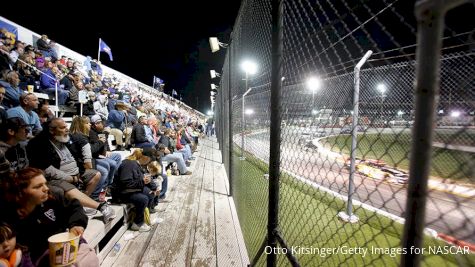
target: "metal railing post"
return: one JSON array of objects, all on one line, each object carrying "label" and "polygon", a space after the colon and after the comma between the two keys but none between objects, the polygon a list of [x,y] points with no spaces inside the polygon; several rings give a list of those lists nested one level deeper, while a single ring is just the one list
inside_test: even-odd
[{"label": "metal railing post", "polygon": [[[278,216],[279,208],[279,190],[280,168],[281,142],[281,101],[283,62],[282,58],[283,50],[283,10],[284,6],[282,0],[272,0],[272,50],[271,83],[271,116],[270,139],[269,172],[269,195],[268,218],[268,246],[274,249],[277,247],[278,240],[276,234],[279,224]],[[269,253],[267,256],[267,266],[276,266],[277,262],[277,253]]]},{"label": "metal railing post", "polygon": [[370,49],[357,64],[354,69],[354,94],[353,105],[352,128],[352,141],[350,155],[351,159],[350,166],[348,193],[347,207],[346,214],[343,212],[341,212],[337,215],[343,220],[349,222],[354,223],[358,221],[358,217],[353,214],[352,207],[352,202],[354,191],[355,191],[354,186],[355,162],[356,155],[357,139],[357,132],[359,116],[359,100],[360,78],[360,70],[362,66],[373,53]]},{"label": "metal railing post", "polygon": [[229,140],[228,144],[229,148],[228,154],[229,160],[229,164],[228,168],[229,172],[228,176],[229,188],[229,196],[233,196],[233,142],[232,109],[233,104],[232,89],[232,85],[231,81],[232,77],[232,61],[231,63],[232,57],[232,42],[229,42],[228,53],[229,53],[228,64],[228,101],[229,99],[228,108],[228,136]]},{"label": "metal railing post", "polygon": [[407,193],[406,212],[402,248],[406,249],[408,253],[401,255],[401,266],[420,266],[421,254],[413,253],[411,249],[421,248],[423,240],[425,220],[425,213],[427,194],[427,186],[430,170],[435,113],[439,91],[440,59],[445,15],[448,10],[469,1],[465,0],[454,0],[450,1],[440,0],[423,0],[417,2],[415,7],[418,26],[417,37],[416,62],[415,103],[415,118],[412,138],[409,179]]},{"label": "metal railing post", "polygon": [[245,160],[244,152],[245,136],[244,137],[245,131],[245,98],[248,92],[249,92],[248,85],[248,73],[246,70],[245,79],[245,90],[246,90],[242,97],[242,110],[241,129],[241,160]]}]

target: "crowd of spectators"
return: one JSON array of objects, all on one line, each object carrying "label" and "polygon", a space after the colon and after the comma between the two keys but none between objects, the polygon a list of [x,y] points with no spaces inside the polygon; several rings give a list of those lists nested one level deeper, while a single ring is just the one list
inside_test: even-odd
[{"label": "crowd of spectators", "polygon": [[[99,211],[105,224],[116,216],[110,205],[110,195],[113,202],[130,203],[135,206],[136,214],[130,230],[145,232],[151,228],[144,222],[144,211],[147,207],[153,214],[158,203],[165,200],[168,182],[167,167],[176,166],[179,175],[190,175],[189,167],[198,144],[199,138],[205,131],[203,118],[193,111],[182,107],[176,102],[160,93],[143,92],[128,82],[103,73],[99,62],[88,58],[82,63],[70,58],[58,55],[53,42],[44,34],[36,43],[36,47],[16,40],[7,39],[2,29],[0,48],[0,208],[3,212],[0,218],[0,259],[11,260],[18,248],[23,252],[25,266],[48,265],[47,248],[47,237],[66,230],[81,236],[87,226],[88,215],[93,216]],[[77,108],[70,124],[64,118],[56,117],[49,104],[48,99],[38,99],[38,92],[48,94],[50,100],[58,89],[58,104]],[[84,254],[94,254],[93,250],[88,249],[86,241],[81,238]],[[82,90],[87,96],[87,102],[79,104],[79,95]],[[118,151],[131,150],[131,155],[124,160]],[[94,265],[94,256],[82,257]]]}]

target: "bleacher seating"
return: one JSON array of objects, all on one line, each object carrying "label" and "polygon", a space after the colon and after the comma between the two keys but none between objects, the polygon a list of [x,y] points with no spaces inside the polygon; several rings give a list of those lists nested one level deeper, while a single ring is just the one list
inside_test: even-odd
[{"label": "bleacher seating", "polygon": [[[183,104],[149,87],[143,87],[139,89],[136,85],[139,82],[129,79],[120,79],[109,73],[105,73],[103,77],[99,76],[98,82],[108,83],[106,87],[94,83],[96,87],[88,89],[91,92],[95,92],[96,96],[109,92],[103,90],[128,95],[129,99],[124,98],[119,100],[129,104],[134,100],[145,106],[147,105],[156,112],[149,113],[148,116],[155,116],[163,124],[166,118],[173,120],[175,125],[179,123],[184,124],[192,120],[199,121],[203,121],[203,114],[194,111],[189,108],[186,110]],[[128,221],[130,206],[122,205],[111,205],[115,212],[116,218],[106,224],[99,218],[90,218],[88,226],[84,233],[84,237],[88,242],[90,246],[94,248],[101,262],[120,237],[124,234],[128,227]],[[76,107],[62,105],[57,107],[54,97],[45,93],[33,92],[38,98],[48,100],[50,110],[54,112],[58,117],[62,117],[68,126],[70,127],[73,115],[78,115]],[[86,84],[86,79],[89,83],[93,76],[97,75],[97,71],[87,70],[90,72],[87,79],[81,74],[77,78]],[[110,150],[114,150],[118,147],[114,144],[115,139],[113,135],[109,133],[108,140]],[[131,152],[129,151],[115,151],[121,154],[123,160]],[[70,59],[80,65],[83,58]],[[62,76],[72,72],[72,69],[63,70]],[[163,117],[157,115],[159,109]],[[164,166],[168,166],[168,162],[163,162]],[[32,64],[30,68],[37,69]],[[172,115],[172,112],[177,112],[177,115]],[[107,80],[113,80],[114,82],[107,82]],[[53,63],[56,64],[64,64],[62,63]],[[92,81],[89,85],[93,85]]]}]

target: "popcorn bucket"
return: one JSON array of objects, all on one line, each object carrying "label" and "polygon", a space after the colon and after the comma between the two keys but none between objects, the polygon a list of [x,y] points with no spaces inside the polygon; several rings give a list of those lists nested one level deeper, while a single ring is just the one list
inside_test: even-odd
[{"label": "popcorn bucket", "polygon": [[68,266],[76,262],[79,247],[79,243],[80,237],[68,232],[67,232],[54,235],[48,238],[49,246],[50,266],[57,267]]}]

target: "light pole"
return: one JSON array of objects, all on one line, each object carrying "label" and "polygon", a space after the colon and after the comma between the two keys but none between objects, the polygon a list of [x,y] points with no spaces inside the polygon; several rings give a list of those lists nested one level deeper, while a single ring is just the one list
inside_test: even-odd
[{"label": "light pole", "polygon": [[257,66],[254,62],[246,60],[242,63],[241,67],[242,69],[245,73],[245,88],[246,90],[242,98],[242,122],[241,129],[242,127],[241,138],[241,155],[240,160],[245,160],[244,154],[245,136],[244,138],[245,130],[245,98],[248,93],[252,90],[252,88],[248,88],[248,83],[249,75],[254,75],[257,71]]},{"label": "light pole", "polygon": [[381,84],[383,83],[377,85],[377,90],[381,93],[381,97],[380,114],[381,118],[383,121],[384,123],[383,114],[383,108],[384,100],[386,96],[385,94],[387,89],[385,84]]},{"label": "light pole", "polygon": [[[315,93],[321,86],[321,80],[317,77],[311,77],[309,78],[308,78],[306,83],[308,90],[310,90],[312,93],[312,114],[315,115],[314,112],[315,104],[314,97]],[[312,122],[314,120],[312,115]]]}]

